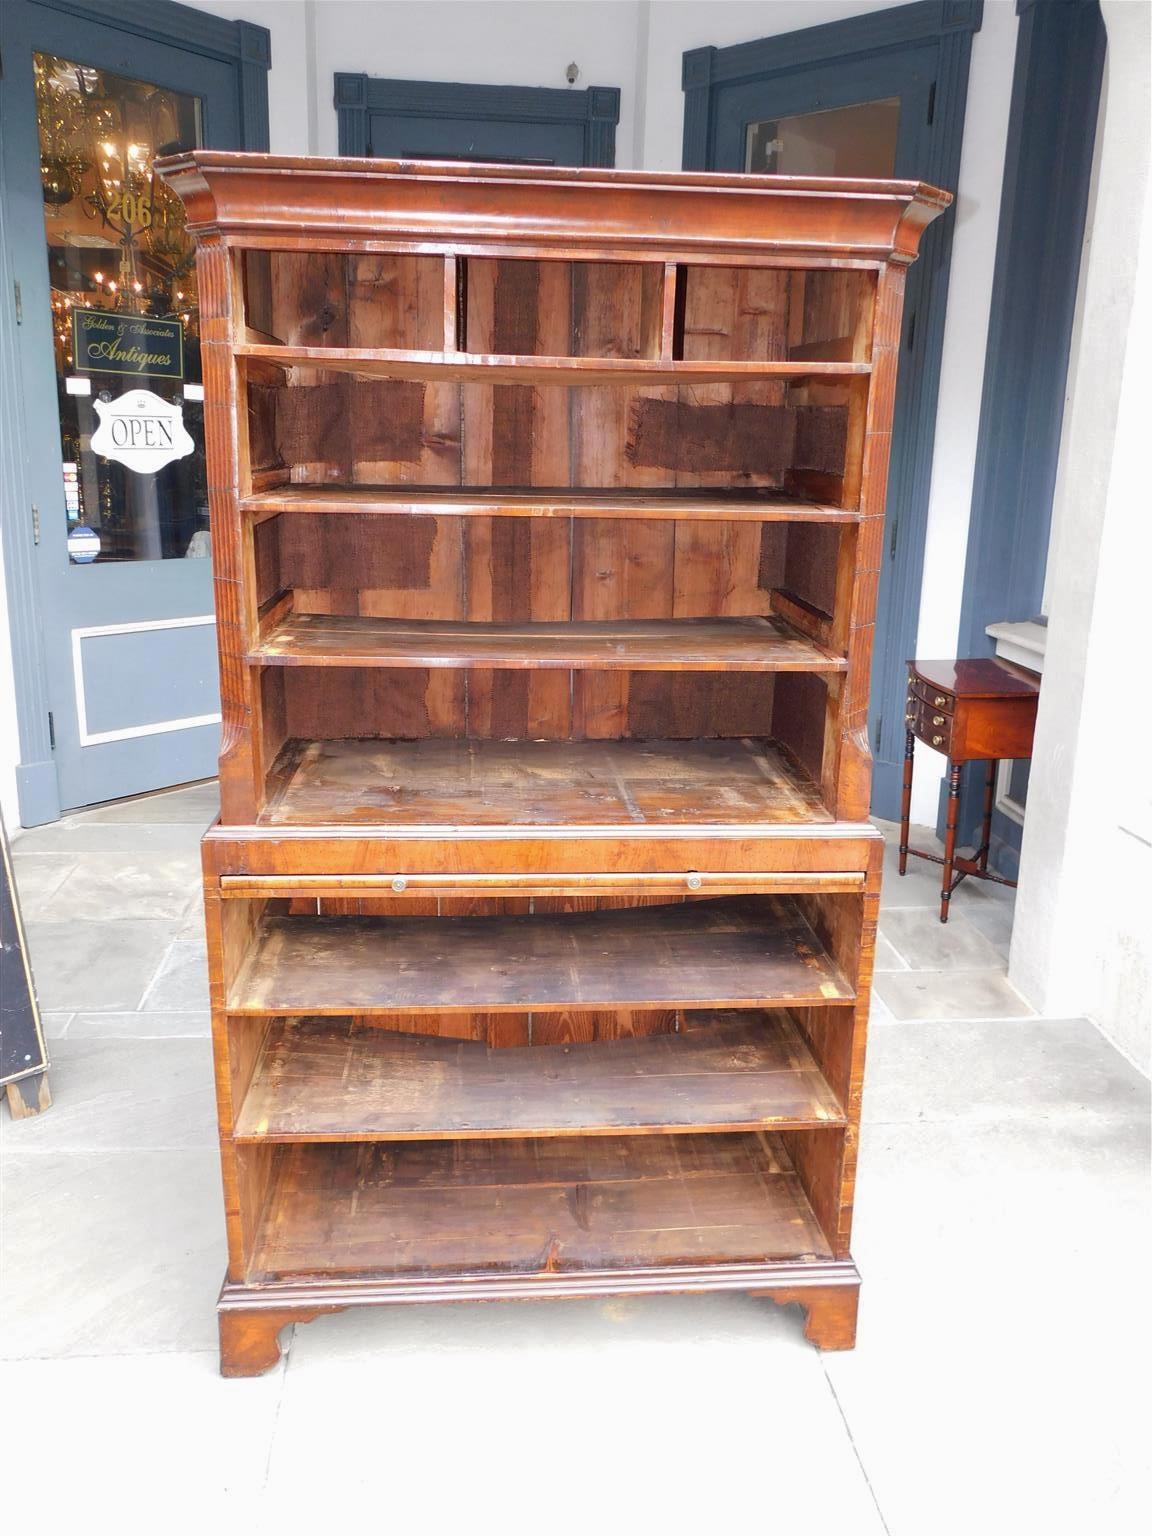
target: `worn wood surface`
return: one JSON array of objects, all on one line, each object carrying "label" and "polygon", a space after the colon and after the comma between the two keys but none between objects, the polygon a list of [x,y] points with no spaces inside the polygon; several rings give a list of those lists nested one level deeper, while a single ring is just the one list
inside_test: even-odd
[{"label": "worn wood surface", "polygon": [[213,826],[202,840],[210,887],[217,890],[224,879],[271,879],[290,892],[296,879],[331,879],[334,891],[346,877],[387,882],[394,876],[433,877],[437,882],[506,879],[509,895],[519,880],[601,878],[675,874],[686,877],[692,870],[766,877],[770,889],[826,888],[835,891],[863,886],[879,866],[884,836],[869,823],[823,822],[816,831],[804,822],[751,823],[736,821],[708,824],[622,824],[599,826],[456,824],[452,826],[390,824],[281,827],[257,823],[241,827]]},{"label": "worn wood surface", "polygon": [[291,741],[274,767],[262,822],[271,826],[418,824],[556,825],[663,825],[725,822],[826,823],[831,819],[815,785],[769,743],[735,739],[715,741],[500,742],[496,741]]},{"label": "worn wood surface", "polygon": [[453,480],[478,493],[488,489],[555,492],[569,481],[572,491],[604,492],[613,484],[664,491],[696,487],[726,491],[739,507],[742,491],[777,490],[783,502],[803,507],[831,506],[833,514],[856,511],[856,483],[847,472],[857,456],[861,422],[853,408],[868,380],[798,377],[740,382],[720,374],[720,382],[595,377],[578,388],[551,373],[531,385],[519,374],[474,374],[461,381],[364,378],[313,368],[277,372],[249,357],[239,360],[247,391],[259,479],[243,499],[274,497],[290,482],[321,490],[326,483],[363,484],[372,491],[425,483],[444,490]]},{"label": "worn wood surface", "polygon": [[366,1013],[372,1011],[548,1011],[573,1007],[633,1007],[770,1006],[781,1003],[852,1000],[854,989],[805,919],[799,901],[784,897],[740,897],[617,911],[535,914],[525,917],[364,919],[266,917],[226,1000],[234,1013]]},{"label": "worn wood surface", "polygon": [[351,1145],[294,1145],[282,1149],[279,1173],[251,1271],[269,1278],[329,1274],[544,1273],[697,1263],[787,1259],[817,1262],[831,1255],[779,1140],[763,1133],[651,1137],[586,1137]]},{"label": "worn wood surface", "polygon": [[[746,1288],[807,1307],[809,1336],[826,1348],[851,1346],[858,1280],[848,1257],[881,849],[868,827],[867,696],[906,265],[948,195],[914,184],[293,159],[198,152],[165,165],[198,237],[223,715],[222,824],[205,839],[206,908],[230,1264],[220,1308],[224,1369],[246,1375],[275,1361],[279,1326],[339,1306],[398,1300]],[[371,1145],[236,1140],[237,1119],[321,1114],[330,1134],[432,1137]],[[690,1006],[789,1010],[688,1030]],[[731,1048],[741,1069],[682,1072],[677,1064]],[[779,1135],[743,1132],[755,1113]]]},{"label": "worn wood surface", "polygon": [[951,194],[918,181],[643,172],[434,162],[275,156],[198,149],[161,160],[157,168],[186,204],[190,230],[202,239],[211,234],[241,239],[250,246],[292,249],[347,243],[400,247],[445,243],[476,254],[571,254],[618,259],[622,252],[660,262],[690,251],[694,259],[767,264],[781,256],[794,263],[798,252],[817,262],[852,267],[890,259],[903,264],[915,259],[923,229],[952,202]]},{"label": "worn wood surface", "polygon": [[847,662],[814,642],[778,617],[703,619],[501,623],[456,623],[440,620],[401,620],[291,612],[277,622],[249,655],[267,664],[320,666],[481,667],[516,670],[551,669],[806,671],[841,671]]},{"label": "worn wood surface", "polygon": [[5,1090],[10,1117],[14,1120],[33,1118],[51,1107],[52,1103],[48,1072],[46,1070],[6,1083]]},{"label": "worn wood surface", "polygon": [[754,488],[733,490],[697,489],[647,491],[625,486],[614,490],[589,487],[543,487],[526,490],[476,487],[462,488],[403,486],[281,484],[243,500],[240,507],[254,522],[291,511],[326,514],[353,513],[404,516],[424,515],[570,517],[659,520],[784,521],[851,523],[859,519],[854,509],[798,498],[779,490]]},{"label": "worn wood surface", "polygon": [[632,358],[606,358],[425,351],[384,347],[278,346],[243,342],[235,348],[236,356],[284,370],[347,372],[366,378],[426,380],[430,382],[504,382],[518,384],[597,385],[636,381],[677,384],[758,380],[765,377],[782,379],[843,378],[869,373],[870,364],[857,362],[711,360],[698,362],[679,360]]},{"label": "worn wood surface", "polygon": [[843,1112],[787,1013],[688,1013],[681,1033],[610,1041],[492,1050],[482,1043],[394,1033],[342,1020],[286,1019],[272,1024],[234,1131],[238,1141],[453,1139],[494,1136],[547,1136],[843,1125]]},{"label": "worn wood surface", "polygon": [[859,1286],[825,1286],[811,1285],[802,1287],[784,1286],[752,1292],[766,1297],[779,1305],[799,1304],[806,1313],[804,1335],[823,1352],[842,1351],[855,1348],[859,1297]]}]

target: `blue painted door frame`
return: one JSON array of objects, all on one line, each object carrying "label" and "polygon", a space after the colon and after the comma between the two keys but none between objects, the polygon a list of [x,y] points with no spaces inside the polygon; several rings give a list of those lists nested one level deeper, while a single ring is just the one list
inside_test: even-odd
[{"label": "blue painted door frame", "polygon": [[[2,152],[0,160],[0,227],[3,268],[0,296],[0,403],[5,451],[0,461],[0,495],[20,738],[17,780],[21,819],[26,826],[56,819],[64,809],[213,773],[218,726],[147,732],[133,722],[127,733],[83,725],[78,708],[86,684],[74,657],[87,641],[137,646],[139,654],[118,656],[116,670],[139,668],[139,685],[116,707],[140,707],[140,722],[178,722],[191,713],[184,697],[198,681],[203,692],[215,691],[213,648],[182,649],[183,640],[211,634],[211,626],[180,626],[181,618],[213,613],[209,560],[151,560],[78,567],[69,563],[32,64],[34,52],[51,54],[200,97],[204,142],[215,147],[267,149],[268,32],[259,26],[229,21],[162,0],[144,7],[127,0],[6,0],[0,8]],[[168,645],[174,667],[162,675],[149,629],[123,630],[121,626],[154,623],[157,640]],[[85,635],[112,625],[117,635]]]},{"label": "blue painted door frame", "polygon": [[[890,97],[901,99],[896,176],[921,179],[955,191],[958,178],[972,34],[981,24],[982,0],[924,0],[725,49],[703,48],[685,54],[683,76],[685,95],[684,168],[743,170],[745,125],[755,121]],[[903,756],[906,661],[916,650],[927,514],[954,213],[953,209],[928,229],[907,284],[903,347],[894,420],[884,564],[881,575],[873,667],[870,735],[874,758],[872,811],[891,820],[898,816]]]},{"label": "blue painted door frame", "polygon": [[[1017,0],[1020,24],[1014,74],[960,626],[960,653],[977,656],[993,654],[994,644],[984,631],[991,622],[1028,620],[1040,615],[1098,114],[1106,39],[1098,0]],[[1018,871],[1022,827],[997,811],[992,827],[993,866],[1012,879]],[[980,802],[977,764],[967,771],[960,836],[975,838]]]},{"label": "blue painted door frame", "polygon": [[340,155],[481,160],[573,166],[612,167],[615,163],[615,135],[619,117],[620,89],[594,86],[578,90],[384,79],[361,74],[336,73],[334,83]]}]

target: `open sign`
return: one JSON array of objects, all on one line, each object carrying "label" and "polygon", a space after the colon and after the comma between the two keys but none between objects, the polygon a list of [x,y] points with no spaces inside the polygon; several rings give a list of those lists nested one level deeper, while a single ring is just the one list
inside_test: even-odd
[{"label": "open sign", "polygon": [[137,473],[154,473],[169,463],[192,452],[195,445],[184,425],[181,406],[164,400],[150,391],[137,388],[108,403],[98,399],[93,402],[101,423],[91,437],[92,452],[121,463]]}]

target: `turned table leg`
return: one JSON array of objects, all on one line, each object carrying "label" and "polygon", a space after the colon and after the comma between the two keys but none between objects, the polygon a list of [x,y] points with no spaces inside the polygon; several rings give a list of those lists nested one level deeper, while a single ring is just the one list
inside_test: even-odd
[{"label": "turned table leg", "polygon": [[988,760],[985,783],[981,840],[978,858],[981,871],[986,873],[988,866],[992,820],[994,804],[996,772],[998,764],[996,760]]},{"label": "turned table leg", "polygon": [[906,875],[910,826],[911,799],[913,782],[914,733],[910,730],[906,730],[903,773],[898,872],[901,876]]},{"label": "turned table leg", "polygon": [[960,792],[961,768],[959,764],[949,760],[946,829],[941,898],[940,920],[942,924],[948,921],[950,899],[952,892]]}]

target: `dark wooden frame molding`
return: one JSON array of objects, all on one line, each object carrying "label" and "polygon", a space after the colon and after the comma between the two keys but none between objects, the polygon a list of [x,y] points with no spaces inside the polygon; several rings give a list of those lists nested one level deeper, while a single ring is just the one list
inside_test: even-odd
[{"label": "dark wooden frame molding", "polygon": [[374,152],[370,139],[369,116],[374,110],[419,119],[481,118],[508,122],[584,124],[584,166],[611,167],[615,164],[615,136],[620,113],[620,90],[615,87],[591,86],[581,90],[387,79],[339,72],[334,75],[334,100],[338,124],[338,153],[342,156],[370,157]]},{"label": "dark wooden frame molding", "polygon": [[[904,741],[903,703],[906,660],[916,649],[954,216],[952,211],[928,230],[918,261],[910,271],[899,387],[905,428],[894,433],[887,500],[901,522],[899,541],[890,516],[881,580],[872,693],[880,709],[873,725],[873,805],[877,814],[895,818],[899,803]],[[723,48],[705,47],[684,53],[682,83],[685,95],[683,169],[709,169],[714,151],[714,129],[719,92],[725,85],[936,42],[938,67],[925,163],[915,173],[935,185],[955,190],[958,185],[972,38],[982,23],[983,0],[918,0],[914,3]],[[909,351],[916,330],[922,344]]]},{"label": "dark wooden frame molding", "polygon": [[[42,639],[33,527],[23,464],[17,453],[0,456],[0,503],[4,517],[4,553],[20,747],[16,774],[21,823],[28,827],[59,819],[60,806],[49,724],[49,692]],[[241,142],[231,147],[256,151],[269,150],[268,73],[271,63],[271,38],[267,27],[244,21],[229,21],[169,0],[154,0],[147,7],[131,0],[31,0],[36,5],[139,38],[178,47],[235,66]],[[0,258],[4,310],[0,330],[0,377],[13,387],[1,389],[8,442],[21,441],[19,375],[14,297],[8,242],[13,238],[4,209],[3,169],[0,165],[0,230],[5,231]]]}]

